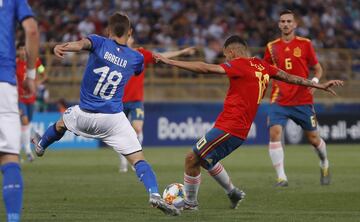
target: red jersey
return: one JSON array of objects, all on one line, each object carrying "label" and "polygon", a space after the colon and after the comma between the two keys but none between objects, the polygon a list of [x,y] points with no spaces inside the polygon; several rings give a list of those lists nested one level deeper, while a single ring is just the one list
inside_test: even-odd
[{"label": "red jersey", "polygon": [[238,58],[221,65],[225,70],[230,82],[230,85],[225,100],[223,110],[218,117],[215,123],[215,127],[243,139],[247,139],[246,138],[256,114],[258,107],[265,93],[270,77],[275,76],[279,70],[276,67],[272,66],[264,61],[257,58]]},{"label": "red jersey", "polygon": [[[308,78],[309,74],[309,68],[317,64],[318,62],[315,52],[310,40],[308,39],[296,36],[294,39],[287,43],[280,38],[268,43],[265,51],[264,60],[289,73],[298,76],[305,78]],[[273,80],[273,84],[271,96],[271,103],[275,102],[283,106],[295,106],[300,105],[313,104],[313,97],[308,87],[295,85],[275,80]]]},{"label": "red jersey", "polygon": [[144,57],[144,69],[142,73],[140,75],[136,76],[132,76],[127,83],[124,90],[123,102],[127,102],[142,101],[144,100],[144,76],[145,70],[147,65],[155,63],[152,52],[147,50],[143,48],[138,48],[137,51],[139,51]]},{"label": "red jersey", "polygon": [[[26,76],[25,77],[26,71],[26,61],[19,59],[21,58],[16,58],[16,69],[17,85],[18,91],[19,101],[26,104],[33,104],[36,100],[36,95],[25,95],[25,90],[23,87],[23,82]],[[36,71],[39,72],[43,72],[44,70],[44,68],[40,59],[38,58],[36,62]]]}]

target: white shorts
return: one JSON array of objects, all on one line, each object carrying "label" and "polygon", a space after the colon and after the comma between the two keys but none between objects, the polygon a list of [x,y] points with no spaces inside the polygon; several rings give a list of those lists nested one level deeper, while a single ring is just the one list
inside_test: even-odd
[{"label": "white shorts", "polygon": [[69,108],[64,112],[63,116],[63,120],[67,129],[77,135],[83,136],[89,138],[94,138],[99,139],[111,147],[117,152],[124,155],[128,155],[143,150],[139,142],[135,131],[128,120],[123,112],[119,113],[112,114],[96,113],[91,113],[83,111],[77,105]]},{"label": "white shorts", "polygon": [[18,107],[18,96],[17,87],[8,83],[4,82],[0,82],[0,142],[0,152],[14,154],[20,154],[20,143],[21,129],[19,112]]}]

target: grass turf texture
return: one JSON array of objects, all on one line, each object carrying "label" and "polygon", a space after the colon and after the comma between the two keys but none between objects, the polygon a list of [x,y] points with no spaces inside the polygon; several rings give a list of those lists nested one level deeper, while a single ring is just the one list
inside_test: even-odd
[{"label": "grass turf texture", "polygon": [[[229,210],[229,202],[223,191],[207,173],[203,170],[202,183],[199,194],[200,212],[185,212],[179,217],[175,218],[163,215],[160,211],[150,208],[147,202],[148,198],[142,185],[131,170],[125,174],[118,174],[118,157],[112,150],[108,149],[85,151],[48,151],[43,158],[37,158],[34,163],[23,163],[25,189],[22,221],[133,221],[278,221],[324,221],[328,222],[349,221],[359,221],[360,215],[360,146],[329,145],[328,150],[333,177],[333,183],[329,186],[320,186],[318,160],[310,146],[287,146],[285,152],[286,158],[285,163],[290,186],[286,188],[274,188],[275,178],[275,173],[272,168],[267,149],[254,147],[240,148],[222,162],[232,178],[233,182],[247,193],[246,199],[242,202],[237,210]],[[183,167],[184,157],[187,149],[173,148],[145,148],[146,157],[156,172],[161,192],[170,182],[183,182]],[[0,216],[0,222],[5,220],[3,203],[1,201]]]}]

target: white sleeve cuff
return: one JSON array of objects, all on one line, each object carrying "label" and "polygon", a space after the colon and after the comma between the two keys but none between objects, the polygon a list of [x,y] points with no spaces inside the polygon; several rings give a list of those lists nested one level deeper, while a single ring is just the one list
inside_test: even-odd
[{"label": "white sleeve cuff", "polygon": [[319,83],[319,79],[317,77],[313,77],[311,81],[315,83]]},{"label": "white sleeve cuff", "polygon": [[26,73],[26,77],[33,80],[36,78],[36,69],[27,69]]}]

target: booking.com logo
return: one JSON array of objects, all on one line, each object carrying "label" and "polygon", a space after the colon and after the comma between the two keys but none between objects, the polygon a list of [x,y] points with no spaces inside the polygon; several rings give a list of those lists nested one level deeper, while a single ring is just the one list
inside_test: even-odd
[{"label": "booking.com logo", "polygon": [[187,117],[186,121],[176,122],[171,122],[168,118],[164,117],[160,117],[158,120],[158,137],[160,140],[164,140],[168,139],[172,140],[176,140],[180,139],[181,140],[198,139],[200,138],[213,127],[214,122],[209,122],[203,121],[201,117]]},{"label": "booking.com logo", "polygon": [[[171,121],[166,117],[160,117],[158,120],[158,130],[157,134],[159,140],[168,140],[166,139],[175,140],[193,140],[198,139],[205,135],[213,126],[214,122],[203,121],[201,117],[189,117],[184,121],[177,122]],[[252,123],[248,136],[249,139],[255,139],[257,134],[256,131],[256,124]]]}]

